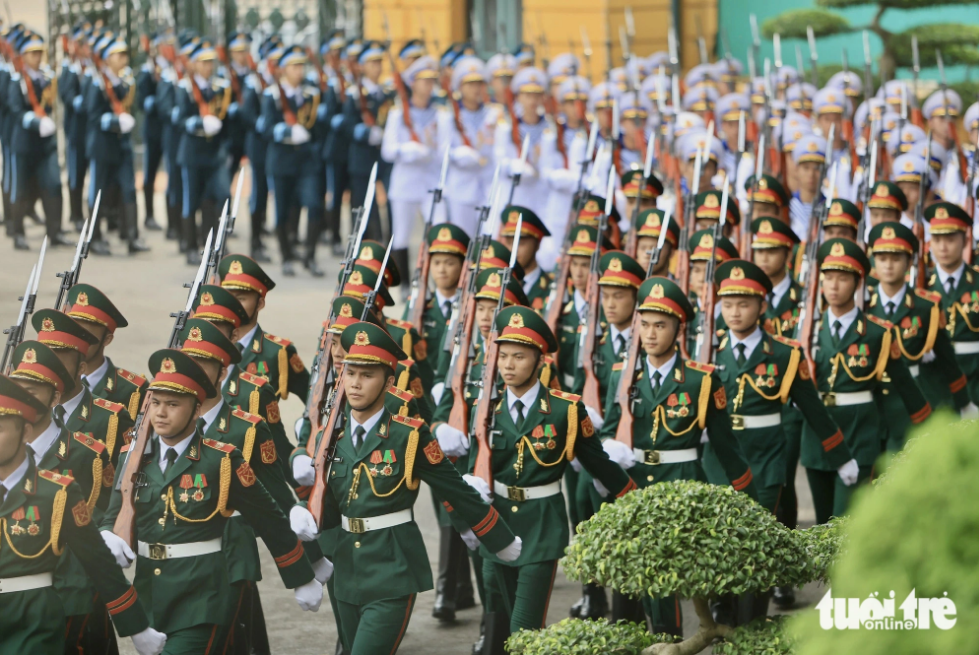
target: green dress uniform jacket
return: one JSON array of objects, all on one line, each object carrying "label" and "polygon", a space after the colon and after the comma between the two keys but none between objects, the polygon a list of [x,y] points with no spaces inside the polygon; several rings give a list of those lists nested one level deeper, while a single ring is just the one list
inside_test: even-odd
[{"label": "green dress uniform jacket", "polygon": [[[443,381],[448,370],[451,353],[443,351],[444,341],[451,317],[451,308],[448,314],[443,314],[443,308],[438,306],[437,297],[433,291],[426,302],[425,310],[422,316],[422,325],[417,327],[416,334],[420,333],[424,347],[417,341],[413,341],[411,349],[401,349],[419,361],[419,353],[424,355],[423,359],[427,361],[430,356],[434,359],[429,365],[433,372],[433,384]],[[403,346],[403,342],[392,332],[395,341]],[[407,320],[395,322],[395,325],[402,324],[411,325]],[[406,304],[403,319],[408,319],[408,308]],[[422,352],[415,352],[420,347]],[[393,322],[387,320],[388,325]]]},{"label": "green dress uniform jacket", "polygon": [[564,305],[559,322],[556,336],[559,347],[557,359],[562,388],[567,391],[578,394],[583,390],[576,384],[580,381],[583,387],[583,378],[579,379],[577,363],[577,349],[579,337],[580,320],[573,298]]},{"label": "green dress uniform jacket", "polygon": [[[502,562],[495,555],[492,548],[480,549],[485,560],[505,566],[516,567],[561,559],[569,541],[569,526],[564,495],[560,493],[541,498],[521,500],[524,489],[559,484],[571,460],[575,458],[617,498],[634,489],[636,485],[618,465],[610,461],[603,449],[579,396],[540,385],[537,396],[519,428],[515,425],[506,402],[507,392],[501,392],[495,410],[495,425],[490,442],[494,483],[508,487],[506,494],[495,493],[493,505],[523,542],[521,556],[513,562]],[[470,463],[474,466],[478,447],[474,442],[470,452]]]},{"label": "green dress uniform jacket", "polygon": [[[643,369],[637,373],[635,386],[638,392],[633,405],[633,448],[643,451],[643,461],[636,464],[627,471],[639,487],[644,488],[654,483],[681,480],[708,481],[699,460],[669,463],[656,463],[661,452],[700,448],[701,435],[704,430],[733,487],[757,499],[752,472],[733,433],[727,410],[729,399],[714,366],[685,360],[677,353],[672,373],[661,383],[658,393],[654,394],[643,357]],[[615,398],[621,374],[621,367],[616,367],[606,400],[602,438],[614,438],[622,411]]]},{"label": "green dress uniform jacket", "polygon": [[[945,329],[951,341],[959,367],[966,376],[969,395],[975,402],[979,397],[979,270],[972,266],[966,264],[962,275],[957,279],[954,291],[950,293],[944,288],[937,273],[932,274],[929,280],[929,290],[937,292],[941,298],[941,308],[944,313]],[[944,393],[945,381],[937,362],[921,364],[921,380],[922,388],[927,390],[929,395],[941,389],[944,402],[949,403],[948,393]]]},{"label": "green dress uniform jacket", "polygon": [[[429,342],[421,337],[419,333],[412,324],[407,321],[394,319],[385,319],[386,329],[391,336],[411,358],[424,391],[430,391],[436,382],[443,381],[448,365],[448,356],[442,357],[442,345],[441,341],[430,349]],[[415,391],[416,387],[411,387],[412,391],[418,398],[426,394]],[[444,370],[441,371],[444,358]],[[444,329],[440,338],[444,337]]]},{"label": "green dress uniform jacket", "polygon": [[[248,413],[260,416],[265,422],[272,435],[278,453],[291,453],[293,446],[287,435],[281,417],[279,405],[279,398],[273,386],[266,378],[246,373],[236,366],[225,381],[221,389],[225,402]],[[293,483],[291,470],[286,459],[280,458],[279,463],[286,479]]]},{"label": "green dress uniform jacket", "polygon": [[[75,556],[105,601],[115,627],[121,636],[130,636],[143,630],[150,624],[135,591],[126,579],[99,534],[88,506],[85,492],[69,477],[53,471],[39,470],[29,457],[27,471],[18,485],[8,493],[0,504],[0,534],[4,542],[0,552],[0,579],[9,580],[24,576],[52,573],[60,563],[67,546]],[[51,585],[34,589],[0,594],[3,610],[0,614],[0,655],[60,655],[65,649],[65,611],[57,593]]]},{"label": "green dress uniform jacket", "polygon": [[265,332],[259,324],[252,338],[251,343],[242,350],[242,358],[238,366],[247,373],[264,377],[271,383],[280,399],[286,399],[291,392],[304,401],[309,388],[310,376],[295,347],[290,341]]},{"label": "green dress uniform jacket", "polygon": [[545,308],[545,304],[550,293],[550,288],[553,281],[553,275],[542,270],[539,279],[533,284],[529,290],[524,289],[531,307],[539,314],[543,315]]},{"label": "green dress uniform jacket", "polygon": [[338,443],[330,470],[329,485],[324,505],[324,529],[341,525],[334,553],[334,595],[339,601],[357,605],[419,593],[433,589],[431,569],[419,527],[413,520],[386,528],[361,532],[363,520],[402,511],[411,511],[417,499],[420,480],[427,482],[435,496],[444,501],[451,499],[450,511],[454,524],[469,526],[489,551],[497,552],[512,543],[514,535],[495,509],[484,503],[477,492],[465,483],[441,450],[423,420],[391,413],[385,406],[380,417],[357,448],[353,446],[349,419],[345,431]]},{"label": "green dress uniform jacket", "polygon": [[[931,405],[933,395],[935,407],[945,397],[951,396],[954,408],[960,410],[970,403],[966,377],[960,369],[947,331],[943,329],[945,320],[940,306],[941,297],[938,293],[917,289],[912,290],[906,286],[903,299],[890,316],[876,293],[870,299],[867,314],[892,322],[892,343],[896,344],[913,377],[917,378],[922,392]],[[889,375],[885,372],[879,402],[882,408],[881,439],[889,450],[900,450],[911,425],[911,419]],[[919,377],[923,360],[928,352],[933,353],[932,371],[943,379],[938,394],[929,394],[928,386]]]},{"label": "green dress uniform jacket", "polygon": [[[737,355],[725,336],[716,353],[717,373],[725,387],[732,430],[751,469],[765,505],[773,510],[778,493],[766,500],[763,490],[794,482],[787,479],[786,451],[787,443],[786,435],[780,422],[784,407],[790,399],[806,418],[834,461],[841,465],[851,458],[842,434],[829,414],[810,378],[809,370],[798,343],[763,331],[761,339],[743,365],[738,366]],[[712,443],[705,445],[703,457],[705,469],[717,468],[718,459]],[[746,423],[777,415],[779,423],[765,427],[749,427]]]},{"label": "green dress uniform jacket", "polygon": [[[818,348],[815,352],[817,387],[834,421],[842,431],[846,446],[861,467],[871,467],[882,451],[879,429],[881,409],[872,398],[856,404],[843,404],[840,394],[880,392],[884,373],[888,375],[915,425],[931,414],[931,408],[912,377],[905,362],[901,358],[897,344],[892,342],[892,323],[858,311],[856,317],[842,336],[838,345],[834,345],[830,325],[825,319],[830,315],[825,313],[818,329]],[[823,440],[812,424],[806,423],[803,431],[801,462],[807,468],[824,471],[835,471],[844,462],[836,450]]]},{"label": "green dress uniform jacket", "polygon": [[83,388],[81,401],[71,414],[64,417],[65,428],[70,432],[79,432],[90,435],[104,444],[111,460],[111,471],[108,475],[112,477],[119,461],[119,455],[134,422],[124,405],[96,397],[87,388]]},{"label": "green dress uniform jacket", "polygon": [[784,293],[775,306],[768,306],[763,318],[763,327],[766,332],[778,336],[791,338],[794,334],[800,317],[800,304],[803,300],[803,290],[793,278],[790,282],[789,290]]},{"label": "green dress uniform jacket", "polygon": [[[230,444],[204,438],[198,428],[184,452],[164,475],[159,463],[161,443],[154,435],[142,457],[141,471],[145,484],[136,491],[135,536],[148,556],[137,554],[135,585],[148,609],[155,629],[167,634],[199,625],[224,624],[231,613],[232,596],[228,576],[227,554],[222,550],[204,555],[161,559],[156,553],[167,545],[222,540],[229,517],[237,510],[263,540],[273,556],[281,578],[288,589],[301,586],[314,578],[312,569],[304,554],[303,546],[291,529],[288,521],[237,448]],[[121,493],[116,488],[101,528],[111,530],[122,503]]]},{"label": "green dress uniform jacket", "polygon": [[[104,376],[91,391],[94,396],[123,405],[131,417],[135,418],[139,412],[149,384],[145,377],[121,368],[116,367],[110,358],[106,357],[108,367]],[[113,454],[118,457],[118,450]]]}]

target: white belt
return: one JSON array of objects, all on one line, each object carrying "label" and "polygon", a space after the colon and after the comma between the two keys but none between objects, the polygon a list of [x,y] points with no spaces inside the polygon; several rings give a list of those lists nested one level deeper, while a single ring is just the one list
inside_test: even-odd
[{"label": "white belt", "polygon": [[17,592],[49,587],[53,585],[53,574],[50,572],[21,576],[10,578],[0,578],[0,594]]},{"label": "white belt", "polygon": [[494,480],[494,493],[499,496],[505,497],[511,501],[520,502],[545,498],[553,496],[561,493],[561,486],[560,481],[558,481],[543,485],[531,487],[524,487],[508,486]]},{"label": "white belt", "polygon": [[979,341],[972,341],[970,342],[953,342],[954,350],[956,354],[974,354],[979,353]]},{"label": "white belt", "polygon": [[916,378],[919,376],[920,372],[920,366],[916,364],[917,365],[912,365],[908,367],[910,372],[912,376]]},{"label": "white belt", "polygon": [[367,518],[349,518],[346,516],[341,516],[341,526],[343,530],[355,534],[360,534],[371,531],[388,528],[413,521],[412,509],[406,509],[384,515]]},{"label": "white belt", "polygon": [[165,560],[200,556],[220,552],[222,548],[222,538],[220,537],[205,541],[176,544],[153,544],[137,541],[137,555],[153,560]]},{"label": "white belt", "polygon": [[824,405],[828,407],[837,406],[848,406],[864,404],[873,402],[873,396],[871,391],[862,391],[858,392],[841,393],[837,392],[822,393]]},{"label": "white belt", "polygon": [[781,422],[781,413],[774,413],[767,415],[756,415],[752,416],[731,414],[732,424],[732,429],[737,430],[763,428],[778,426]]},{"label": "white belt", "polygon": [[651,450],[633,449],[633,454],[635,462],[651,465],[677,463],[692,461],[696,461],[699,457],[697,448],[687,448],[689,449],[667,450]]}]

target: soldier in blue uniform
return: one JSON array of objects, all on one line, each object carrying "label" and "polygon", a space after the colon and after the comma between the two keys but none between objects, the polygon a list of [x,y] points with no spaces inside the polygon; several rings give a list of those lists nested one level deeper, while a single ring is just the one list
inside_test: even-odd
[{"label": "soldier in blue uniform", "polygon": [[242,159],[245,155],[247,124],[240,113],[244,99],[247,79],[251,73],[248,63],[249,51],[251,44],[251,37],[243,32],[236,32],[228,36],[226,48],[229,58],[220,71],[221,76],[227,79],[232,89],[232,101],[228,109],[229,149],[230,160],[229,169],[229,179],[233,179],[239,170]]},{"label": "soldier in blue uniform", "polygon": [[180,38],[178,45],[178,54],[180,61],[172,61],[169,66],[162,71],[157,86],[155,98],[155,105],[162,122],[162,142],[165,156],[168,181],[166,193],[167,215],[168,226],[173,228],[172,234],[168,229],[168,237],[177,240],[180,245],[180,252],[185,253],[187,246],[182,225],[182,178],[177,157],[184,130],[176,124],[175,118],[179,118],[179,110],[177,106],[177,86],[184,75],[183,60],[196,45],[197,37],[185,32]]},{"label": "soldier in blue uniform", "polygon": [[357,42],[347,46],[343,30],[338,29],[330,33],[320,50],[321,56],[333,62],[324,68],[328,78],[328,86],[323,99],[325,123],[330,127],[320,155],[325,165],[327,189],[328,190],[325,217],[325,230],[331,243],[333,256],[343,255],[344,249],[340,237],[340,213],[343,195],[349,189],[350,179],[347,164],[350,147],[350,127],[345,125],[344,107],[346,103],[349,84],[344,71],[339,68],[341,52],[352,58],[360,52],[362,46]]},{"label": "soldier in blue uniform", "polygon": [[66,151],[66,165],[68,170],[69,220],[79,230],[84,221],[83,206],[84,178],[87,165],[84,146],[73,139],[76,117],[75,98],[79,98],[79,105],[85,99],[80,95],[81,79],[85,74],[85,70],[91,63],[90,59],[91,53],[88,39],[92,31],[91,23],[83,21],[76,24],[72,31],[70,46],[73,50],[71,58],[64,58],[58,81],[58,94],[63,106],[63,127]]},{"label": "soldier in blue uniform", "polygon": [[[155,219],[154,202],[155,181],[163,156],[163,125],[170,117],[160,115],[156,102],[156,93],[166,62],[160,55],[159,46],[166,36],[156,34],[150,41],[150,47],[147,58],[136,77],[136,89],[135,108],[143,112],[141,132],[143,143],[143,166],[144,224],[146,229],[154,231],[162,229]],[[167,239],[176,238],[177,225],[170,225],[168,214]]]}]

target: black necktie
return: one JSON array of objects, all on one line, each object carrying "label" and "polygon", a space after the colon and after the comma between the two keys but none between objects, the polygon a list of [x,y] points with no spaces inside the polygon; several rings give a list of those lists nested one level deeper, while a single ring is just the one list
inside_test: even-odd
[{"label": "black necktie", "polygon": [[621,355],[625,349],[626,345],[626,340],[624,336],[620,333],[616,339],[617,344],[616,353],[617,354]]},{"label": "black necktie", "polygon": [[354,430],[353,442],[355,448],[359,448],[362,443],[363,443],[366,432],[365,428],[359,424]]},{"label": "black necktie", "polygon": [[166,461],[166,465],[163,471],[165,475],[169,470],[175,461],[177,457],[177,451],[173,448],[168,448],[165,454]]},{"label": "black necktie", "polygon": [[652,388],[654,395],[658,394],[661,385],[662,375],[657,369],[652,375]]},{"label": "black necktie", "polygon": [[769,306],[770,309],[774,308],[775,302],[775,296],[774,292],[769,292],[767,295],[767,302]]},{"label": "black necktie", "polygon": [[1,505],[3,501],[7,492],[6,487],[1,484],[0,485],[0,503]]},{"label": "black necktie", "polygon": [[890,316],[894,314],[895,308],[895,303],[892,301],[888,301],[886,304],[886,309],[888,316]]},{"label": "black necktie", "polygon": [[746,347],[744,343],[738,343],[734,348],[738,351],[737,353],[736,360],[739,367],[744,366],[746,359],[745,353]]},{"label": "black necktie", "polygon": [[443,310],[442,312],[443,316],[447,317],[450,315],[452,306],[452,300],[446,300],[443,304]]},{"label": "black necktie", "polygon": [[955,287],[955,276],[949,276],[946,281],[946,285],[947,295],[951,296],[954,291]]},{"label": "black necktie", "polygon": [[517,418],[515,422],[516,427],[519,429],[524,421],[525,417],[524,412],[524,403],[520,400],[516,400],[513,405],[513,407],[517,414]]},{"label": "black necktie", "polygon": [[838,346],[840,342],[842,335],[841,331],[842,329],[842,322],[836,319],[833,323],[833,334],[832,336],[834,345]]}]

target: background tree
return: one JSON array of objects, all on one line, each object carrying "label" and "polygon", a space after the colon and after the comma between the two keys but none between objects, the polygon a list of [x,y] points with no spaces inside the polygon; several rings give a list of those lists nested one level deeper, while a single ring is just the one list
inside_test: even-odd
[{"label": "background tree", "polygon": [[[929,9],[940,6],[962,6],[964,20],[979,15],[979,0],[831,0],[815,0],[820,8],[791,10],[764,22],[763,31],[768,38],[777,33],[786,38],[807,39],[807,26],[811,26],[817,37],[835,35],[868,30],[881,40],[883,47],[879,62],[880,75],[885,79],[893,79],[897,67],[912,67],[912,36],[917,36],[922,67],[937,66],[935,51],[940,48],[945,65],[963,64],[970,65],[979,64],[979,25],[951,23],[917,25],[899,33],[892,32],[883,27],[882,18],[889,10],[912,10]],[[849,8],[861,6],[877,6],[872,21],[864,25],[852,25],[846,17],[824,8]],[[862,53],[851,53],[851,65],[862,63]]]}]

